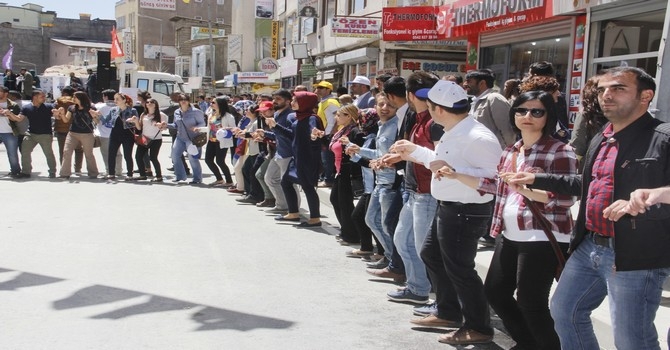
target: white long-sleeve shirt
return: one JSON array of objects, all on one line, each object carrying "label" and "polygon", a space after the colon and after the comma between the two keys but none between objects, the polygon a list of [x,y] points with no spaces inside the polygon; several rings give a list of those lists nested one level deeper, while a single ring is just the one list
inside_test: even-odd
[{"label": "white long-sleeve shirt", "polygon": [[[428,168],[433,160],[445,160],[456,172],[477,177],[495,177],[502,150],[497,138],[491,131],[472,117],[468,116],[449,130],[445,131],[434,151],[427,148],[418,146],[410,156]],[[494,199],[492,194],[483,194],[457,180],[444,178],[438,179],[433,178],[431,182],[431,195],[438,200],[465,203],[485,203]]]}]

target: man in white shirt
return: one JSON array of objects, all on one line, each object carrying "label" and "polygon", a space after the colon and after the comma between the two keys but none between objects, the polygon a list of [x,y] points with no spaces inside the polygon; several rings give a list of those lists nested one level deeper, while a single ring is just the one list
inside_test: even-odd
[{"label": "man in white shirt", "polygon": [[[100,117],[97,127],[97,131],[100,141],[100,147],[99,147],[104,163],[106,171],[106,175],[111,175],[122,176],[122,159],[120,148],[117,152],[115,172],[116,170],[116,174],[109,174],[108,153],[110,136],[113,125],[111,120],[104,124]],[[107,115],[112,108],[116,106],[114,100],[115,90],[108,89],[103,91],[102,92],[103,102],[95,105],[96,109],[103,115]]]},{"label": "man in white shirt", "polygon": [[421,256],[428,270],[431,282],[436,285],[438,313],[413,322],[417,324],[456,323],[464,319],[463,326],[456,331],[440,336],[439,341],[447,344],[462,345],[492,342],[493,336],[488,305],[484,292],[483,284],[474,267],[478,240],[488,229],[493,207],[493,195],[483,194],[454,180],[440,177],[440,169],[448,168],[479,177],[494,177],[502,150],[496,137],[489,129],[470,116],[468,98],[463,89],[453,82],[441,80],[427,93],[429,110],[434,121],[444,127],[444,133],[434,151],[414,144],[406,140],[398,141],[393,148],[405,159],[424,164],[437,175],[431,182],[431,194],[439,200],[435,230],[425,239]]}]

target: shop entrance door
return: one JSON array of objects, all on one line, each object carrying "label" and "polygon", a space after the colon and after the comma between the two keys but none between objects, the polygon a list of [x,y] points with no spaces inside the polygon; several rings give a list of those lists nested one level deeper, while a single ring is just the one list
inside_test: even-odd
[{"label": "shop entrance door", "polygon": [[505,80],[509,79],[510,63],[510,53],[511,45],[502,45],[500,46],[490,47],[482,49],[482,63],[481,68],[487,68],[492,70],[496,75],[496,85],[502,92]]}]

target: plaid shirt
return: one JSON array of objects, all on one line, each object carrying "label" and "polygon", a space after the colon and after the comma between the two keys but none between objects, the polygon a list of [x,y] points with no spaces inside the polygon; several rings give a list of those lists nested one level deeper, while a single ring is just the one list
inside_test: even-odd
[{"label": "plaid shirt", "polygon": [[[517,158],[523,144],[523,140],[518,141],[503,152],[497,172],[511,172],[524,171],[534,173],[549,173],[561,175],[575,175],[577,171],[577,162],[575,153],[571,147],[549,136],[544,136],[524,153],[524,163],[516,166]],[[575,197],[548,192],[549,202],[545,204],[541,203],[536,203],[552,226],[552,231],[568,235],[572,232],[573,222],[570,208],[577,201]],[[496,193],[496,199],[490,235],[495,237],[504,230],[503,213],[509,188],[508,184],[496,178],[495,179],[481,178],[479,186],[479,191],[487,193]],[[526,208],[525,204],[522,200],[519,204],[519,210],[517,223],[520,230],[543,230],[534,218],[530,210]]]},{"label": "plaid shirt", "polygon": [[596,232],[601,235],[610,237],[614,237],[614,222],[604,218],[603,214],[603,210],[613,203],[614,183],[614,167],[618,152],[619,143],[612,137],[614,134],[612,125],[610,123],[603,131],[603,140],[593,164],[592,179],[589,185],[586,203],[586,228],[587,230]]}]

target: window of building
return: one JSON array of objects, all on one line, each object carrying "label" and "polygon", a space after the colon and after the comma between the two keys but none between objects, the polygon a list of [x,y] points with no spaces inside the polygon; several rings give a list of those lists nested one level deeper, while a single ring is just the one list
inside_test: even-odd
[{"label": "window of building", "polygon": [[349,11],[349,14],[353,14],[359,11],[362,11],[366,6],[367,0],[348,0],[349,2],[348,7]]},{"label": "window of building", "polygon": [[322,0],[321,8],[325,10],[322,10],[323,14],[321,17],[321,26],[324,26],[330,23],[331,19],[336,16],[337,1],[335,0]]},{"label": "window of building", "polygon": [[523,79],[529,69],[531,63],[541,61],[545,61],[552,62],[554,67],[557,79],[561,85],[561,91],[567,92],[566,80],[569,64],[568,59],[570,47],[570,38],[566,36],[564,37],[550,38],[539,40],[520,42],[511,44],[495,46],[483,48],[480,57],[482,61],[480,65],[482,67],[492,69],[496,74],[496,85],[501,89],[507,79]]},{"label": "window of building", "polygon": [[224,1],[226,0],[217,0],[217,5],[224,5]]},{"label": "window of building", "polygon": [[258,38],[256,41],[257,46],[256,57],[257,59],[261,59],[267,57],[271,57],[271,55],[272,41],[270,37],[261,37],[263,38]]},{"label": "window of building", "polygon": [[225,24],[225,20],[226,19],[217,17],[216,19],[216,23],[223,24]]},{"label": "window of building", "polygon": [[593,61],[594,65],[593,72],[608,68],[624,65],[640,67],[654,77],[656,73],[658,60],[658,53],[661,44],[665,11],[663,10],[643,13],[597,22],[595,33],[599,35]]},{"label": "window of building", "polygon": [[201,16],[195,16],[194,19],[197,20],[203,20],[203,17]]},{"label": "window of building", "polygon": [[126,27],[126,18],[125,16],[121,16],[116,18],[117,26],[117,30],[118,30],[122,29]]}]

